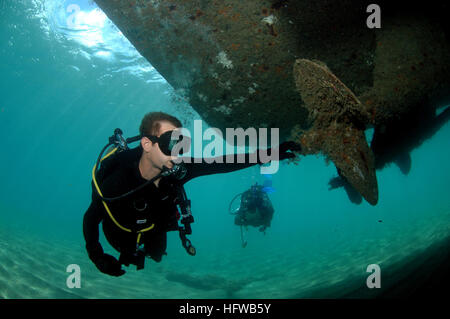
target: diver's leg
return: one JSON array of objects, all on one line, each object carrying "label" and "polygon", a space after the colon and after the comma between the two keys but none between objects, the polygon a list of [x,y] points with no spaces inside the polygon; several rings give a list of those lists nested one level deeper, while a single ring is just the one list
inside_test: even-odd
[{"label": "diver's leg", "polygon": [[162,260],[162,255],[166,255],[167,241],[167,233],[164,231],[155,232],[146,234],[145,243],[145,254],[151,257],[154,261],[159,262]]}]

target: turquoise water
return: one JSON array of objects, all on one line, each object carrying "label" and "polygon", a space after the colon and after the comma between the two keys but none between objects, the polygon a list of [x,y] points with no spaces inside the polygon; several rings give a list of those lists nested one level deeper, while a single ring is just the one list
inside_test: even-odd
[{"label": "turquoise water", "polygon": [[[320,157],[303,157],[298,165],[283,163],[278,173],[273,176],[274,194],[269,194],[276,212],[266,236],[252,228],[247,233],[248,247],[241,248],[240,232],[227,212],[229,201],[252,184],[264,181],[257,167],[232,173],[198,178],[185,185],[196,220],[191,238],[197,249],[197,256],[191,257],[182,249],[177,233],[169,233],[168,254],[159,265],[148,259],[145,270],[138,271],[129,266],[126,276],[114,278],[101,274],[86,256],[82,232],[82,217],[90,202],[91,169],[101,149],[116,126],[122,128],[126,136],[136,136],[142,116],[147,112],[163,110],[180,118],[188,128],[199,116],[132,47],[90,1],[0,1],[0,40],[0,133],[3,138],[0,164],[0,298],[276,298],[307,297],[310,291],[339,283],[366,281],[368,264],[379,264],[382,270],[410,255],[416,254],[449,235],[450,199],[450,167],[450,123],[411,153],[413,168],[408,176],[404,176],[394,164],[378,173],[380,203],[374,208],[366,203],[356,206],[349,202],[343,190],[328,191],[327,183],[335,174],[335,168]],[[77,263],[81,268],[81,289],[68,289],[66,266]],[[70,3],[78,3],[86,13],[78,18],[76,28],[67,28],[65,22],[70,13],[66,9]],[[104,250],[117,255],[102,237]]]}]

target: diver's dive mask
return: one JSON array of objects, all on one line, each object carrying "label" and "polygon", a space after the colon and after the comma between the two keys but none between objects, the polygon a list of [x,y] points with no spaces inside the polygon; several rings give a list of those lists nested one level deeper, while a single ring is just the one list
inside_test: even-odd
[{"label": "diver's dive mask", "polygon": [[158,137],[153,135],[143,135],[151,140],[154,143],[158,143],[159,147],[164,154],[168,156],[177,156],[187,152],[190,150],[191,140],[190,138],[181,134],[180,130],[173,130],[165,132]]}]

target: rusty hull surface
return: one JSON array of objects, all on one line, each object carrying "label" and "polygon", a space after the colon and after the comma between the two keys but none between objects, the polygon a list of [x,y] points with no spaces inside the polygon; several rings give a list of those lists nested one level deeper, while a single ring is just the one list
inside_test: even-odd
[{"label": "rusty hull surface", "polygon": [[[341,1],[341,5],[325,0],[326,7],[320,8],[320,1],[287,1],[248,0],[244,1],[228,0],[187,1],[183,0],[166,1],[156,0],[95,0],[101,8],[138,50],[179,93],[185,96],[191,105],[209,125],[223,129],[227,127],[279,127],[283,138],[287,138],[293,125],[307,126],[307,114],[293,80],[293,65],[297,57],[322,60],[346,83],[353,83],[352,76],[358,73],[359,81],[351,89],[355,92],[362,92],[362,87],[372,87],[373,51],[375,44],[375,33],[362,27],[356,32],[346,26],[356,20],[352,16],[357,9],[352,6],[350,1]],[[332,13],[343,6],[346,14],[339,16]],[[340,59],[351,62],[341,65]],[[321,15],[324,21],[318,21],[317,15]],[[340,46],[339,53],[332,49]]]},{"label": "rusty hull surface", "polygon": [[[210,126],[223,130],[228,127],[279,127],[282,140],[293,139],[301,141],[298,132],[308,132],[309,138],[317,130],[323,141],[316,140],[305,154],[321,152],[331,159],[355,188],[372,204],[377,204],[378,194],[372,154],[362,133],[366,127],[379,125],[408,112],[410,105],[437,103],[450,97],[450,63],[448,30],[442,27],[442,21],[436,21],[418,10],[382,12],[382,29],[370,29],[366,27],[368,1],[350,0],[335,1],[325,0],[310,1],[232,0],[95,0],[100,7],[139,51],[158,71],[190,104]],[[320,112],[325,105],[316,99],[307,100],[298,78],[302,72],[309,74],[310,85],[322,77],[342,88],[343,95],[356,97],[343,108],[347,111],[356,108],[361,116],[335,121],[334,135],[330,132],[331,126],[313,122],[318,117],[310,111]],[[303,62],[304,71],[293,68],[298,59],[314,61],[314,65]],[[319,118],[331,122],[334,111]],[[326,111],[338,109],[343,105],[328,105]],[[336,96],[327,95],[327,100],[336,102]],[[353,152],[349,143],[359,146]],[[331,135],[337,138],[328,140]]]}]

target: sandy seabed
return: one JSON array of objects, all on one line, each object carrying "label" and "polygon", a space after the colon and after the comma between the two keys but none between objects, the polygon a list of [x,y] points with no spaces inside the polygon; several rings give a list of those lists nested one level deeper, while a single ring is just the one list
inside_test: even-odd
[{"label": "sandy seabed", "polygon": [[[401,275],[402,263],[410,263],[410,267],[423,267],[424,262],[419,265],[411,259],[415,256],[425,253],[438,243],[447,242],[450,234],[449,220],[450,214],[441,214],[434,219],[411,227],[406,231],[381,238],[370,238],[352,246],[342,242],[337,242],[333,250],[321,251],[306,258],[292,250],[288,253],[271,248],[267,251],[258,252],[267,256],[264,263],[253,263],[256,259],[248,250],[232,248],[207,253],[197,259],[182,255],[157,264],[150,260],[146,261],[146,269],[137,272],[133,267],[126,268],[127,274],[117,279],[100,273],[90,261],[84,249],[84,242],[52,240],[27,232],[14,231],[10,228],[0,227],[0,298],[14,299],[29,298],[46,298],[71,299],[75,298],[186,299],[206,298],[210,299],[233,298],[301,298],[374,297],[368,292],[362,290],[368,275],[366,271],[367,259],[380,264],[384,273],[389,273],[389,268],[395,269],[395,275],[390,275],[388,284],[384,281],[386,287],[392,287],[397,279],[404,280]],[[78,264],[81,270],[81,288],[68,288],[66,282],[69,274],[66,269],[69,264]],[[405,276],[414,272],[414,269],[409,269]],[[448,254],[448,244],[444,248]],[[431,255],[426,259],[433,260]]]}]

